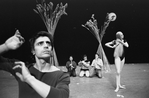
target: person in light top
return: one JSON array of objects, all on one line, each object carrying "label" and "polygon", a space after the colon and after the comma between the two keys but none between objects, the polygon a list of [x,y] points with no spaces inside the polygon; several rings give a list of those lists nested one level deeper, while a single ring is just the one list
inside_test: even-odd
[{"label": "person in light top", "polygon": [[95,56],[95,60],[94,58],[91,65],[93,69],[92,70],[91,74],[90,75],[91,77],[95,75],[96,75],[100,78],[102,78],[102,74],[103,66],[103,61],[102,60],[96,52]]}]

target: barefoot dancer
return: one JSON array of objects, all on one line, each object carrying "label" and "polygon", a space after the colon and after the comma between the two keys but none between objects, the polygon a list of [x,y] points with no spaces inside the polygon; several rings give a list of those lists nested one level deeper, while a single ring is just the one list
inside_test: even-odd
[{"label": "barefoot dancer", "polygon": [[120,31],[116,33],[116,40],[114,40],[105,44],[106,46],[111,48],[115,48],[114,54],[116,69],[117,73],[116,76],[116,87],[115,92],[118,92],[119,88],[125,88],[124,84],[123,87],[120,83],[120,74],[122,70],[125,60],[124,47],[122,46],[129,47],[128,43],[123,39],[124,37],[123,33]]}]

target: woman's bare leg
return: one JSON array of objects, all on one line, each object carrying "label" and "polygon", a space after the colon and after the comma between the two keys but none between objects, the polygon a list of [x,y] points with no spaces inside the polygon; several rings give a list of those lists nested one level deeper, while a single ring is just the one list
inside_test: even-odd
[{"label": "woman's bare leg", "polygon": [[119,57],[115,57],[115,61],[116,71],[116,87],[115,92],[118,92],[119,88],[120,81],[120,77],[121,65],[121,61]]},{"label": "woman's bare leg", "polygon": [[123,60],[121,62],[121,72],[123,67],[124,66],[125,60],[125,59],[124,57]]},{"label": "woman's bare leg", "polygon": [[[125,58],[121,61],[121,68],[120,68],[120,72],[122,71],[125,62]],[[121,83],[119,82],[119,86],[120,88],[125,89],[125,85],[121,85]],[[120,77],[121,78],[121,77]],[[120,81],[120,80],[119,80]]]}]

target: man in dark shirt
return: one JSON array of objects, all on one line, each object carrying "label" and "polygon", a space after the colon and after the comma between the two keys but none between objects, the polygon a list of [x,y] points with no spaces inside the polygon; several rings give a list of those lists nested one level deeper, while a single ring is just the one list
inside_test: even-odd
[{"label": "man in dark shirt", "polygon": [[35,58],[35,63],[29,64],[27,68],[25,64],[25,63],[21,61],[12,59],[5,58],[1,56],[4,52],[6,52],[10,50],[15,50],[20,47],[23,43],[23,38],[18,31],[17,31],[14,36],[13,36],[8,39],[7,39],[5,43],[0,45],[0,70],[4,70],[11,73],[16,79],[18,81],[19,89],[19,98],[68,98],[69,96],[69,88],[70,78],[68,74],[61,71],[56,67],[52,64],[52,58],[53,54],[52,50],[53,48],[53,44],[51,35],[47,32],[45,31],[41,31],[36,34],[30,41],[31,45],[31,51]]},{"label": "man in dark shirt", "polygon": [[71,55],[69,58],[69,61],[67,61],[66,66],[67,69],[69,74],[70,74],[70,76],[76,77],[76,70],[75,70],[77,66],[75,61],[73,61],[73,57]]}]

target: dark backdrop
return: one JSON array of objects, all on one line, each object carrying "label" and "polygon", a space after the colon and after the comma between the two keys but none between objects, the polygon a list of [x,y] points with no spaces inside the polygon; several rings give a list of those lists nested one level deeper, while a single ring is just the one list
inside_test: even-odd
[{"label": "dark backdrop", "polygon": [[[113,12],[116,13],[117,17],[116,21],[110,23],[109,27],[107,28],[105,36],[103,38],[102,44],[108,59],[110,63],[113,63],[113,49],[108,48],[104,46],[105,43],[115,39],[115,33],[120,30],[125,34],[125,38],[128,42],[130,47],[126,51],[126,63],[147,63],[149,62],[148,58],[149,52],[148,53],[149,47],[149,39],[148,37],[149,29],[148,25],[149,21],[149,0],[45,0],[48,2],[50,1],[54,3],[54,9],[57,3],[63,2],[63,4],[68,3],[68,7],[66,9],[67,15],[63,15],[60,20],[56,29],[55,34],[55,40],[54,42],[57,55],[60,65],[64,65],[68,59],[71,54],[76,62],[82,59],[82,58],[85,53],[90,61],[92,61],[97,50],[98,46],[98,42],[92,34],[88,30],[81,26],[81,25],[86,23],[90,18],[92,14],[95,14],[95,18],[97,19],[99,29],[103,24],[107,13]],[[25,44],[19,49],[14,51],[10,51],[4,55],[10,58],[15,58],[30,62],[30,50],[28,41],[31,36],[36,32],[42,30],[46,30],[45,26],[42,20],[39,15],[32,10],[36,8],[36,0],[0,0],[0,43],[2,43],[9,37],[13,35],[16,29],[19,29],[22,35],[26,40]]]}]

